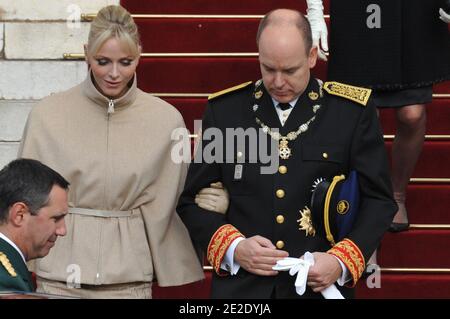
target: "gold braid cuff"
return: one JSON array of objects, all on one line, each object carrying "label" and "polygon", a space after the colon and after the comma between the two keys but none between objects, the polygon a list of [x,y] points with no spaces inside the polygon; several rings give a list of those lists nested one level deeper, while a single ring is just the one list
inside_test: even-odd
[{"label": "gold braid cuff", "polygon": [[235,239],[240,237],[244,237],[235,227],[230,224],[227,224],[222,226],[215,232],[210,241],[207,250],[207,257],[208,261],[211,265],[217,274],[222,276],[229,274],[221,271],[220,267],[224,257],[228,249],[231,244]]},{"label": "gold braid cuff", "polygon": [[350,272],[352,277],[352,282],[348,283],[350,287],[354,287],[361,276],[365,268],[365,262],[363,254],[355,243],[349,239],[345,238],[334,246],[326,252],[333,255],[341,260]]}]

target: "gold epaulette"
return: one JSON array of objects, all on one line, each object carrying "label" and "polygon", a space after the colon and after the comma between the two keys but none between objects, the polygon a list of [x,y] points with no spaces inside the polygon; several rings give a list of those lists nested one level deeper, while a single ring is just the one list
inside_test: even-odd
[{"label": "gold epaulette", "polygon": [[7,256],[2,252],[0,252],[0,262],[7,271],[12,277],[16,277],[17,275]]},{"label": "gold epaulette", "polygon": [[210,100],[222,95],[226,94],[227,93],[232,92],[245,87],[251,84],[252,82],[253,81],[249,81],[238,85],[212,94],[208,97],[208,100]]},{"label": "gold epaulette", "polygon": [[325,82],[323,88],[330,94],[342,97],[353,101],[362,105],[366,106],[372,91],[373,90],[365,88],[349,85],[333,81],[331,82]]}]

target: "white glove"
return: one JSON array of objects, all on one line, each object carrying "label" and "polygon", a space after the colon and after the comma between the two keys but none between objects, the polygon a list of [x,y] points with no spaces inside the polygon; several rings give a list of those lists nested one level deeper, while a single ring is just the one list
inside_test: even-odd
[{"label": "white glove", "polygon": [[448,14],[443,10],[445,9],[440,8],[439,12],[440,16],[440,19],[446,23],[450,23],[450,14]]},{"label": "white glove", "polygon": [[211,183],[210,186],[212,187],[203,189],[195,196],[195,203],[201,208],[219,213],[225,214],[228,208],[229,204],[229,197],[228,192],[223,186],[221,182]]},{"label": "white glove", "polygon": [[[295,282],[295,286],[297,294],[303,295],[306,289],[308,273],[310,267],[314,265],[314,256],[309,252],[305,252],[303,259],[297,258],[287,257],[281,260],[277,261],[276,265],[272,267],[273,270],[280,271],[288,271],[291,276],[297,275]],[[325,299],[345,299],[334,284],[321,291],[321,293]]]},{"label": "white glove", "polygon": [[327,57],[325,53],[328,52],[328,42],[327,37],[328,33],[327,28],[325,21],[323,12],[324,8],[323,5],[322,0],[306,0],[308,8],[307,9],[307,15],[311,26],[313,42],[313,46],[316,46],[318,50],[318,55],[321,60],[327,61]]}]

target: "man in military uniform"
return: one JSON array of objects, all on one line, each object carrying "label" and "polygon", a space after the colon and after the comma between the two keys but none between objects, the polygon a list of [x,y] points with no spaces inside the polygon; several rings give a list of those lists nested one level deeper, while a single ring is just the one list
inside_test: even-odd
[{"label": "man in military uniform", "polygon": [[[366,261],[378,244],[389,225],[397,208],[393,199],[384,144],[375,109],[370,100],[370,90],[338,83],[323,83],[311,76],[310,71],[316,64],[317,48],[313,47],[309,23],[301,13],[292,10],[280,9],[271,12],[262,19],[257,35],[262,81],[240,85],[211,96],[203,120],[203,137],[198,152],[204,152],[212,142],[204,137],[210,127],[225,132],[227,128],[262,129],[266,143],[276,142],[278,146],[279,166],[274,174],[261,174],[262,161],[251,162],[248,147],[234,146],[234,164],[227,157],[221,162],[195,162],[190,165],[184,191],[179,199],[178,212],[188,228],[195,244],[204,250],[214,270],[212,285],[212,298],[297,298],[293,276],[272,270],[277,261],[287,256],[299,258],[307,251],[313,253],[315,261],[308,274],[307,289],[303,297],[321,297],[318,293],[337,281],[344,296],[352,296],[352,289],[362,274]],[[360,201],[359,215],[349,234],[343,239],[331,245],[327,239],[314,233],[302,217],[310,204],[312,187],[315,181],[322,178],[332,180],[335,175],[346,175],[355,170],[359,177]],[[219,180],[229,192],[230,200],[226,215],[205,210],[195,204],[195,195],[203,188]]]},{"label": "man in military uniform", "polygon": [[28,159],[21,159],[11,162],[0,171],[0,291],[17,291],[30,292],[34,291],[31,275],[27,268],[26,261],[46,256],[54,245],[58,236],[64,236],[66,232],[64,217],[68,213],[67,191],[69,183],[63,177],[53,170],[37,161]]}]

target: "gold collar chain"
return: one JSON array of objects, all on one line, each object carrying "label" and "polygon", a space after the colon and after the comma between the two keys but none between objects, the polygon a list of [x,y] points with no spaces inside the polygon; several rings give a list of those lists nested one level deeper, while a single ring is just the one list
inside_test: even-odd
[{"label": "gold collar chain", "polygon": [[[291,156],[292,152],[287,143],[294,140],[303,133],[304,133],[308,130],[309,126],[315,119],[317,111],[321,108],[321,105],[317,104],[312,107],[314,115],[306,122],[300,125],[296,131],[291,131],[285,137],[278,132],[274,132],[257,117],[255,117],[256,123],[262,127],[263,132],[271,136],[274,140],[279,141],[279,155],[281,159],[287,160]],[[255,84],[255,90],[254,94],[255,102],[253,106],[253,112],[257,111],[259,107],[259,101],[263,95],[263,91],[261,90],[262,80],[258,80]],[[308,93],[309,99],[313,101],[323,97],[323,93],[322,88],[323,84],[321,80],[316,79],[318,83],[319,87],[319,93],[312,91]]]},{"label": "gold collar chain", "polygon": [[[287,143],[294,140],[303,133],[304,133],[309,129],[309,125],[316,119],[316,114],[306,122],[300,125],[296,131],[291,131],[285,136],[281,135],[279,132],[275,132],[261,121],[257,116],[255,119],[258,125],[262,127],[263,132],[271,136],[274,140],[279,141],[279,145],[278,149],[280,158],[286,160],[291,156],[292,152]],[[321,105],[313,105],[313,112],[316,113],[320,109]]]}]

